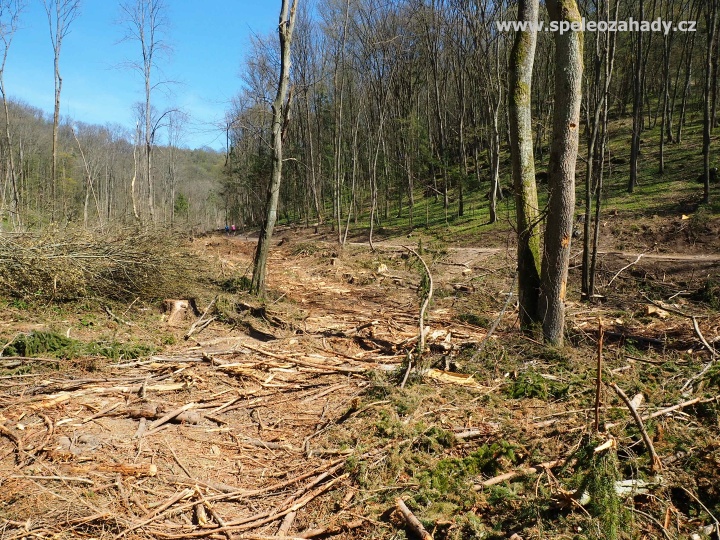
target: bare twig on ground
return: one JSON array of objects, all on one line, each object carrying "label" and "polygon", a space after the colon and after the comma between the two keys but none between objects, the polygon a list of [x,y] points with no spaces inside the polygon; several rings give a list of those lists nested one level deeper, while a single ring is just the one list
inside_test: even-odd
[{"label": "bare twig on ground", "polygon": [[707,373],[717,360],[718,356],[716,351],[708,342],[704,336],[699,326],[697,316],[688,314],[671,306],[668,306],[663,303],[652,300],[646,295],[642,295],[646,300],[656,306],[685,318],[692,320],[693,329],[703,346],[707,350],[710,355],[711,359],[700,372],[689,379],[685,383],[681,389],[681,393],[685,391],[696,381],[700,379]]},{"label": "bare twig on ground", "polygon": [[[644,421],[661,416],[674,411],[679,410],[694,404],[702,402],[703,403],[717,400],[719,398],[702,399],[698,397],[654,412],[650,414],[643,415],[642,420]],[[606,423],[605,425],[606,430],[619,424],[616,423]]]},{"label": "bare twig on ground", "polygon": [[321,536],[334,536],[363,526],[364,522],[370,520],[358,519],[339,526],[330,527],[308,530],[300,534],[299,537],[303,539],[309,539]]},{"label": "bare twig on ground", "polygon": [[101,417],[111,412],[123,404],[122,402],[118,402],[108,406],[87,418],[83,419],[81,423],[84,424]]},{"label": "bare twig on ground", "polygon": [[427,531],[422,524],[417,518],[409,509],[401,498],[396,499],[396,507],[400,512],[409,528],[422,540],[433,540],[431,535]]},{"label": "bare twig on ground", "polygon": [[194,477],[187,468],[182,462],[177,455],[175,451],[168,441],[164,440],[165,444],[170,451],[175,461],[178,465],[188,477],[192,479]]},{"label": "bare twig on ground", "polygon": [[143,517],[141,522],[138,522],[129,527],[114,537],[114,540],[117,540],[137,529],[144,527],[152,522],[161,516],[163,512],[179,501],[194,494],[194,489],[187,488],[172,496],[162,504]]},{"label": "bare twig on ground", "polygon": [[107,306],[104,307],[104,308],[109,317],[113,320],[121,324],[123,324],[129,326],[135,326],[135,324],[131,322],[127,321],[113,313],[111,309]]},{"label": "bare twig on ground", "polygon": [[94,481],[88,478],[68,476],[52,475],[48,476],[36,475],[12,475],[8,478],[19,479],[46,480],[54,481],[67,482],[77,483],[90,485],[94,485]]},{"label": "bare twig on ground", "polygon": [[688,379],[681,389],[681,391],[685,391],[691,384],[700,379],[707,373],[717,360],[718,357],[713,347],[710,346],[701,331],[698,324],[696,316],[692,316],[693,327],[704,346],[709,352],[711,356],[711,360],[699,373]]},{"label": "bare twig on ground", "polygon": [[208,319],[205,318],[215,305],[217,301],[219,296],[216,295],[199,318],[192,324],[188,331],[184,336],[184,340],[188,340],[194,333],[198,333],[208,326],[210,323],[216,319],[216,317],[212,317]]},{"label": "bare twig on ground", "polygon": [[154,433],[164,424],[170,421],[182,413],[197,406],[197,403],[188,403],[170,412],[161,418],[155,421],[148,426],[144,436],[150,435]]},{"label": "bare twig on ground", "polygon": [[475,489],[478,490],[484,487],[489,487],[520,476],[526,475],[535,474],[542,470],[550,469],[558,466],[562,464],[567,460],[563,459],[560,459],[547,462],[545,462],[535,466],[517,470],[502,474],[484,481],[480,484],[475,486]]},{"label": "bare twig on ground", "polygon": [[642,254],[639,254],[636,260],[621,268],[611,279],[607,284],[606,287],[609,287],[618,276],[624,271],[634,265],[638,263],[645,254],[640,253]]},{"label": "bare twig on ground", "polygon": [[652,462],[651,469],[654,473],[662,469],[662,463],[654,448],[653,444],[635,407],[632,402],[617,384],[613,383],[610,386],[625,403],[630,411],[641,433],[643,439],[648,450],[651,455]]},{"label": "bare twig on ground", "polygon": [[687,489],[681,486],[681,488],[703,508],[713,520],[715,524],[715,531],[719,538],[720,536],[720,522],[716,516],[700,501],[696,495]]}]

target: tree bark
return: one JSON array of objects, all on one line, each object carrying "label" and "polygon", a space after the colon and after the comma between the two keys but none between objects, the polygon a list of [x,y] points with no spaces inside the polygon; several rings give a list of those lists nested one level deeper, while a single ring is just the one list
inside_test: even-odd
[{"label": "tree bark", "polygon": [[[637,173],[640,148],[640,134],[642,130],[642,64],[643,38],[642,33],[637,32],[634,66],[633,91],[633,123],[631,145],[630,168],[630,176],[628,184],[628,192],[633,193],[637,183]],[[640,11],[639,20],[643,20],[644,14],[644,0],[639,0]]]},{"label": "tree bark", "polygon": [[[539,308],[543,321],[543,331],[545,342],[562,346],[564,327],[566,290],[575,201],[575,172],[578,149],[582,75],[583,71],[583,37],[580,32],[570,31],[563,34],[556,33],[554,39],[556,48],[555,99],[553,134],[549,162],[549,188],[548,214],[545,238],[545,247],[542,264],[541,287]],[[547,6],[552,20],[579,24],[581,19],[576,0],[547,0]]]},{"label": "tree bark", "polygon": [[707,36],[705,85],[703,97],[704,97],[703,115],[704,113],[703,138],[703,154],[704,186],[703,203],[707,205],[710,201],[711,160],[710,155],[712,128],[712,111],[711,96],[715,77],[713,60],[715,44],[715,37],[718,15],[718,0],[707,0],[706,8]]},{"label": "tree bark", "polygon": [[[534,157],[531,108],[532,76],[537,38],[536,32],[531,30],[516,34],[509,67],[509,106],[512,171],[516,202],[518,245],[517,249],[518,265],[518,290],[521,327],[527,328],[540,321],[538,311],[541,266],[540,249],[540,230]],[[539,0],[520,0],[518,4],[518,20],[533,22],[538,20]]]},{"label": "tree bark", "polygon": [[290,0],[282,0],[278,31],[281,51],[281,64],[280,74],[276,96],[272,106],[273,115],[272,126],[273,153],[272,162],[272,174],[267,193],[265,218],[261,228],[254,259],[254,267],[251,285],[251,292],[257,295],[262,295],[265,291],[265,283],[267,259],[274,226],[277,219],[277,212],[282,175],[283,155],[283,126],[289,106],[286,102],[289,84],[291,43],[296,17],[298,0],[292,0],[292,6],[288,5]]}]

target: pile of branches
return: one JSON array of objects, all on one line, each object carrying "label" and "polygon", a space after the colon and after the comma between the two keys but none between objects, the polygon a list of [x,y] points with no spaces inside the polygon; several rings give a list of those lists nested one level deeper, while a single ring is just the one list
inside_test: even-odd
[{"label": "pile of branches", "polygon": [[122,301],[138,298],[150,300],[174,296],[184,291],[193,276],[192,258],[181,240],[169,233],[136,229],[119,229],[110,234],[94,234],[88,231],[67,229],[48,232],[0,235],[0,290],[10,297],[23,300],[68,301],[84,298],[97,298]]}]

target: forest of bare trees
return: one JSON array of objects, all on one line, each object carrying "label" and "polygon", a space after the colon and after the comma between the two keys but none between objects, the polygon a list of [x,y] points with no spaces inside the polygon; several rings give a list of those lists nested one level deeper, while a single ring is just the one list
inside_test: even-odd
[{"label": "forest of bare trees", "polygon": [[[512,112],[510,59],[515,33],[498,31],[496,22],[518,19],[516,2],[489,0],[321,0],[301,3],[293,42],[288,121],[283,128],[285,165],[277,215],[288,222],[330,224],[341,244],[352,227],[376,229],[392,218],[400,218],[410,227],[425,225],[439,205],[446,221],[467,213],[467,193],[479,192],[486,196],[491,222],[498,219],[497,204],[508,196],[513,183],[509,156]],[[272,104],[280,65],[276,36],[256,37],[244,66],[242,86],[227,117],[228,155],[180,149],[183,112],[175,109],[155,110],[151,90],[165,82],[155,78],[156,64],[162,60],[163,3],[156,0],[138,0],[122,4],[124,36],[137,44],[137,56],[128,60],[145,92],[134,126],[88,126],[10,99],[0,67],[0,91],[4,97],[0,203],[4,227],[21,227],[81,220],[87,225],[134,219],[164,225],[180,220],[197,228],[261,225],[265,209],[265,195],[272,170]],[[609,141],[623,139],[629,149],[630,175],[623,181],[632,192],[642,170],[663,175],[668,147],[682,140],[689,121],[704,124],[702,154],[687,175],[692,179],[703,174],[706,200],[710,200],[714,166],[712,136],[717,124],[718,2],[697,0],[581,0],[578,8],[587,20],[629,20],[697,21],[697,32],[588,33],[585,38],[579,188],[585,196],[585,237],[592,244],[594,215],[602,201],[599,188],[608,177]],[[540,31],[531,85],[530,118],[536,171],[544,178],[548,164],[554,102],[553,34]],[[47,2],[46,7],[56,61],[56,102],[60,100],[61,39],[74,17],[77,2]],[[12,39],[22,18],[22,1],[2,0],[2,61],[12,54]],[[631,134],[612,132],[607,123],[620,118],[632,123]],[[592,296],[591,271],[583,279],[583,293]],[[663,137],[643,135],[660,125]],[[540,3],[540,20],[549,20],[546,6]],[[591,267],[589,248],[583,265]]]},{"label": "forest of bare trees", "polygon": [[4,74],[7,61],[13,54],[13,38],[22,28],[27,2],[20,0],[1,0],[0,5],[0,95],[3,105],[0,151],[0,230],[20,230],[37,229],[52,224],[59,226],[78,224],[91,229],[105,230],[129,223],[153,224],[160,227],[175,226],[202,232],[225,222],[225,207],[220,194],[225,158],[223,154],[208,148],[191,150],[183,145],[185,113],[178,109],[156,109],[151,100],[152,93],[165,82],[155,75],[164,47],[161,32],[165,30],[165,4],[160,0],[130,0],[117,9],[124,29],[113,29],[133,43],[138,52],[137,59],[128,59],[128,65],[141,75],[136,84],[144,88],[144,101],[137,104],[137,126],[86,124],[61,115],[62,65],[62,42],[82,8],[80,0],[43,0],[49,33],[48,58],[54,59],[54,111],[47,112],[12,97],[16,90],[6,84]]},{"label": "forest of bare trees", "polygon": [[[364,227],[377,226],[398,215],[412,227],[426,224],[426,205],[442,205],[446,219],[464,215],[468,190],[487,192],[491,221],[497,220],[496,205],[512,184],[508,153],[510,144],[509,61],[515,33],[499,33],[495,22],[517,19],[517,2],[489,0],[402,0],[391,2],[373,0],[320,0],[315,6],[302,1],[293,46],[291,117],[286,136],[286,165],[281,195],[281,218],[300,223],[328,223],[337,229],[337,239],[343,243],[345,228],[361,219]],[[590,188],[581,199],[593,207],[598,186],[607,175],[608,141],[622,138],[630,151],[631,175],[624,179],[625,186],[634,190],[640,169],[663,174],[663,156],[669,146],[680,140],[689,121],[706,115],[710,134],[717,124],[717,2],[694,0],[645,0],[639,3],[610,0],[580,0],[580,14],[588,20],[697,21],[696,32],[664,32],[586,33],[584,52],[585,75],[582,80],[581,166],[578,187],[582,189],[588,157],[595,166],[586,170]],[[224,192],[233,221],[245,224],[258,224],[264,203],[265,186],[270,177],[270,106],[275,90],[279,59],[275,35],[256,39],[243,71],[245,84],[228,116],[230,150]],[[540,31],[532,82],[531,117],[538,174],[547,170],[553,113],[554,62],[553,34]],[[714,165],[710,148],[705,167],[701,155],[688,177],[706,174],[708,187]],[[610,132],[607,121],[623,118],[632,123],[632,134]],[[661,124],[664,137],[646,137],[642,133]],[[540,20],[550,20],[543,2]]]}]

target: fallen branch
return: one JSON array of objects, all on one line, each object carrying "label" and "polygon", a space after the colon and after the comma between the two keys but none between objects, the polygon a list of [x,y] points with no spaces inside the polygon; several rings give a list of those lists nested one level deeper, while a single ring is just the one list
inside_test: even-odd
[{"label": "fallen branch", "polygon": [[716,533],[716,534],[720,536],[720,522],[716,516],[710,511],[706,505],[702,503],[696,495],[687,489],[681,486],[681,488],[697,502],[707,513],[713,520],[715,524],[714,528]]},{"label": "fallen branch", "polygon": [[688,389],[691,384],[705,375],[716,361],[717,359],[717,354],[714,348],[708,343],[701,330],[696,316],[688,314],[682,311],[655,301],[651,299],[647,296],[643,295],[646,300],[656,306],[688,319],[692,321],[694,331],[704,347],[709,353],[711,357],[710,361],[701,371],[701,372],[692,377],[685,383],[681,389],[681,393]]},{"label": "fallen branch", "polygon": [[297,512],[292,512],[287,514],[283,520],[278,530],[277,536],[282,537],[287,537],[291,527],[297,515]]},{"label": "fallen branch", "polygon": [[[346,460],[344,458],[333,461],[329,464],[329,468],[325,469],[316,469],[312,471],[270,486],[254,490],[238,489],[234,491],[228,491],[229,486],[208,481],[197,480],[197,485],[206,486],[221,492],[220,494],[205,497],[204,501],[210,502],[225,501],[236,501],[281,490],[317,474],[322,471],[309,485],[302,488],[303,490],[307,490],[309,486],[315,485],[336,472],[344,466]],[[194,506],[195,502],[189,502],[175,508],[176,512],[186,510]],[[180,483],[190,483],[185,480],[172,476],[172,481]],[[211,532],[220,532],[216,530]]]},{"label": "fallen branch", "polygon": [[283,450],[291,452],[302,452],[302,450],[294,447],[288,443],[279,443],[260,440],[255,438],[239,435],[235,437],[238,442],[260,448],[271,450]]},{"label": "fallen branch", "polygon": [[364,519],[358,519],[339,526],[328,527],[317,529],[308,530],[300,534],[299,537],[305,539],[309,539],[321,536],[334,536],[361,527],[365,521]]},{"label": "fallen branch", "polygon": [[475,486],[475,490],[479,490],[485,487],[489,487],[520,476],[524,476],[538,473],[541,469],[545,470],[554,468],[564,463],[566,459],[560,459],[552,461],[545,462],[535,466],[513,471],[499,475],[484,481],[480,484]]},{"label": "fallen branch", "polygon": [[[61,404],[76,398],[88,395],[98,395],[118,393],[125,394],[138,394],[143,387],[142,383],[137,385],[128,386],[100,387],[87,387],[77,391],[71,392],[60,392],[56,394],[47,395],[38,400],[31,402],[27,405],[29,409],[36,410],[50,408]],[[174,383],[151,385],[144,386],[147,392],[171,392],[186,389],[190,386],[185,382],[180,383]]]},{"label": "fallen branch", "polygon": [[179,415],[184,412],[196,406],[196,403],[189,403],[170,412],[161,418],[150,424],[147,428],[147,430],[144,434],[145,437],[154,433],[164,424],[172,420]]},{"label": "fallen branch", "polygon": [[32,475],[13,475],[8,478],[19,479],[46,480],[66,482],[72,482],[90,485],[94,485],[94,481],[87,478],[67,476],[62,476],[54,475],[50,476]]},{"label": "fallen branch", "polygon": [[700,330],[696,317],[692,315],[693,328],[706,349],[710,352],[711,358],[710,362],[697,374],[689,379],[680,390],[685,391],[692,383],[701,378],[706,374],[717,360],[717,355],[714,349],[710,346]]},{"label": "fallen branch", "polygon": [[427,531],[422,524],[406,505],[402,499],[398,498],[396,501],[396,506],[402,515],[408,527],[422,540],[433,540],[432,536]]},{"label": "fallen branch", "polygon": [[113,313],[111,309],[107,306],[104,307],[104,308],[109,317],[113,320],[121,324],[123,324],[129,326],[135,326],[135,324],[131,322],[125,320]]},{"label": "fallen branch", "polygon": [[89,417],[83,420],[82,420],[81,424],[84,424],[101,417],[111,412],[123,404],[123,402],[118,402],[113,404],[112,404]]},{"label": "fallen branch", "polygon": [[656,472],[662,469],[662,464],[660,459],[655,450],[651,440],[644,426],[643,422],[631,400],[627,396],[615,383],[611,383],[611,387],[625,403],[630,411],[640,431],[646,446],[651,455],[652,460],[651,471]]},{"label": "fallen branch", "polygon": [[114,537],[114,540],[117,540],[137,529],[145,526],[151,523],[162,515],[163,512],[179,501],[192,495],[196,492],[194,489],[187,488],[169,498],[166,502],[162,504],[152,511],[144,516],[143,521],[136,523],[124,530]]},{"label": "fallen branch", "polygon": [[618,276],[625,270],[629,268],[639,262],[644,255],[645,254],[639,254],[636,260],[621,268],[613,277],[607,284],[606,287],[609,287]]},{"label": "fallen branch", "polygon": [[[665,408],[643,416],[640,418],[644,421],[661,416],[674,411],[679,410],[699,402],[707,402],[715,400],[719,398],[712,398],[708,400],[703,400],[698,397],[687,401]],[[619,424],[617,423],[606,423],[604,428],[609,429]]]},{"label": "fallen branch", "polygon": [[184,340],[188,340],[194,333],[198,333],[208,326],[212,322],[216,319],[216,317],[212,317],[206,321],[205,318],[210,311],[215,305],[218,299],[218,295],[216,295],[202,314],[191,326],[188,331],[184,336]]},{"label": "fallen branch", "polygon": [[279,511],[275,509],[246,518],[226,523],[227,526],[188,534],[187,537],[200,537],[220,532],[231,531],[240,531],[258,527],[277,520],[292,512],[295,512],[306,505],[314,499],[334,486],[338,482],[347,478],[349,474],[343,474],[322,485],[314,490],[308,493],[289,507]]}]

